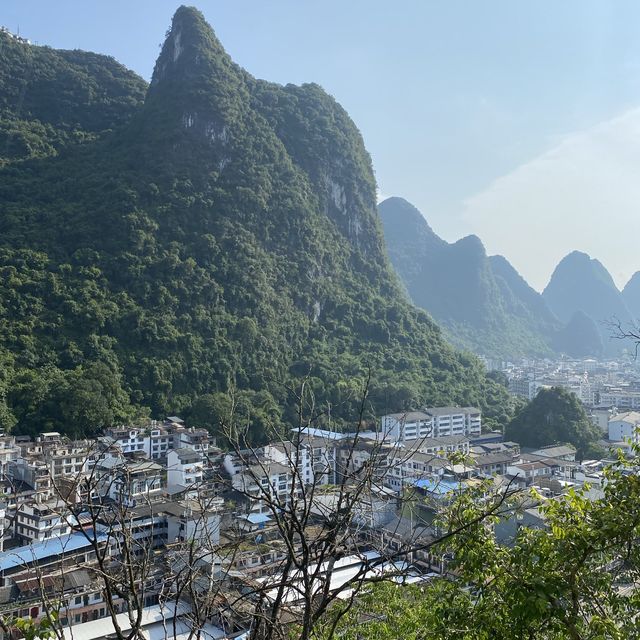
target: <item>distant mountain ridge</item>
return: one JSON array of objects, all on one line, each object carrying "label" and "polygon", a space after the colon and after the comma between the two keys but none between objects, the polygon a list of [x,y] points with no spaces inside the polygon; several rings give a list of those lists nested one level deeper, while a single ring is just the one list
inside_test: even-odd
[{"label": "distant mountain ridge", "polygon": [[476,236],[468,236],[450,244],[435,234],[419,211],[404,199],[395,197],[381,202],[378,208],[383,226],[389,257],[414,302],[426,310],[444,327],[455,344],[494,357],[544,356],[553,353],[552,336],[561,325],[540,297],[502,256],[488,256],[480,239]]},{"label": "distant mountain ridge", "polygon": [[451,244],[438,237],[418,210],[404,199],[393,196],[378,205],[390,259],[413,301],[426,310],[444,327],[453,343],[491,357],[547,356],[555,353],[565,353],[573,357],[598,356],[615,353],[625,345],[611,340],[605,321],[615,317],[628,324],[632,317],[624,297],[635,310],[635,317],[640,317],[640,274],[636,275],[621,294],[616,288],[610,275],[599,262],[580,252],[573,252],[561,261],[542,295],[535,291],[503,256],[488,256],[481,241],[475,236],[467,236]]},{"label": "distant mountain ridge", "polygon": [[[619,341],[612,340],[613,329],[611,323],[620,323],[624,326],[631,326],[634,321],[623,295],[617,288],[609,272],[599,261],[580,251],[573,251],[562,259],[554,271],[549,282],[542,295],[552,311],[565,323],[578,323],[586,331],[587,318],[593,322],[601,341],[604,355],[612,355],[620,351],[625,345]],[[593,329],[588,329],[589,333],[593,334]]]},{"label": "distant mountain ridge", "polygon": [[633,317],[636,324],[640,323],[640,271],[636,271],[632,276],[625,286],[622,291],[622,296],[629,310]]}]

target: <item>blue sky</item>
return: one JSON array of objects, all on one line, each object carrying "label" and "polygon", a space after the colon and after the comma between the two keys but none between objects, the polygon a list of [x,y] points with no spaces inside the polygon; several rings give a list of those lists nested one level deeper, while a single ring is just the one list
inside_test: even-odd
[{"label": "blue sky", "polygon": [[[480,236],[491,253],[503,253],[538,290],[544,286],[556,262],[572,249],[584,250],[604,262],[620,286],[640,265],[640,253],[634,248],[640,233],[640,188],[635,187],[640,151],[640,2],[578,0],[526,2],[500,1],[482,2],[459,1],[297,0],[203,0],[198,5],[233,58],[255,76],[283,83],[318,82],[341,102],[359,126],[372,156],[381,194],[403,196],[420,208],[436,232],[451,241],[473,232]],[[177,3],[163,0],[113,0],[102,2],[71,0],[1,0],[0,23],[34,41],[56,47],[87,49],[110,54],[148,79]]]}]

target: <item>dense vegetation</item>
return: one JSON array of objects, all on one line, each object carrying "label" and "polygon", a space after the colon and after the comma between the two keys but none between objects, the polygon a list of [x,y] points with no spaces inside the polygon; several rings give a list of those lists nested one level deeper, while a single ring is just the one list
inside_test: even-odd
[{"label": "dense vegetation", "polygon": [[[254,79],[232,62],[198,11],[182,7],[176,13],[143,104],[112,131],[58,155],[10,162],[0,173],[0,418],[3,426],[30,432],[48,428],[77,433],[148,414],[178,413],[213,427],[232,399],[259,437],[268,424],[285,424],[295,419],[291,392],[307,377],[319,408],[329,408],[333,425],[354,420],[365,378],[371,373],[370,412],[407,409],[425,404],[458,403],[481,406],[488,425],[507,422],[513,405],[504,387],[486,378],[478,360],[450,348],[427,315],[408,304],[387,264],[376,210],[374,176],[361,136],[343,109],[317,85],[279,86]],[[140,85],[126,73],[113,82],[125,92],[118,103],[135,106]],[[36,56],[71,56],[38,48]]]},{"label": "dense vegetation", "polygon": [[588,416],[583,406],[575,394],[561,387],[553,387],[548,389],[542,388],[533,400],[521,409],[511,422],[507,425],[506,437],[517,442],[526,447],[540,447],[560,443],[568,443],[576,446],[578,459],[582,459],[596,452],[597,443],[603,436]]},{"label": "dense vegetation", "polygon": [[127,122],[143,100],[146,86],[144,81],[111,58],[89,52],[54,50],[47,47],[27,46],[4,32],[0,32],[0,157],[0,165],[20,159],[53,155],[70,145],[95,140],[106,132]]},{"label": "dense vegetation", "polygon": [[560,324],[540,297],[502,256],[488,257],[480,240],[472,235],[450,245],[434,233],[418,210],[402,198],[393,197],[379,204],[379,209],[390,259],[415,304],[429,312],[447,331],[454,343],[490,357],[548,356],[552,354],[552,336]]},{"label": "dense vegetation", "polygon": [[[436,579],[426,584],[409,586],[386,583],[375,585],[351,607],[337,608],[327,617],[325,628],[318,631],[317,638],[328,638],[336,617],[342,614],[334,636],[350,640],[373,638],[380,640],[494,640],[501,639],[572,640],[625,640],[639,637],[640,596],[637,586],[640,575],[640,549],[636,543],[640,534],[640,479],[635,471],[640,460],[632,461],[608,472],[601,497],[595,499],[582,492],[572,491],[554,500],[542,501],[539,509],[545,524],[539,528],[519,527],[517,536],[511,548],[496,544],[490,524],[499,525],[500,517],[484,518],[431,550],[435,558],[447,552],[457,579]],[[488,505],[476,492],[461,497],[453,506],[443,530],[453,530],[474,522]],[[500,506],[501,512],[510,511],[515,519],[522,496],[516,497]],[[538,503],[540,496],[532,496]],[[531,497],[524,504],[532,504]]]}]

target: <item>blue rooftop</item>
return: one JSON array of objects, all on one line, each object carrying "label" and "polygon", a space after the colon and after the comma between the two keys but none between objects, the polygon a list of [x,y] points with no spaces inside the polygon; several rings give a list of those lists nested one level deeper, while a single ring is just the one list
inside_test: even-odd
[{"label": "blue rooftop", "polygon": [[452,480],[428,478],[420,479],[415,481],[414,486],[440,496],[446,495],[451,492],[460,490],[463,485],[460,482]]},{"label": "blue rooftop", "polygon": [[[42,560],[49,557],[71,552],[79,550],[90,546],[90,543],[82,533],[74,533],[68,535],[52,538],[45,541],[13,549],[0,553],[0,571],[4,571],[10,569],[23,565],[30,562]],[[107,538],[103,534],[98,536],[99,541]]]},{"label": "blue rooftop", "polygon": [[246,518],[252,524],[263,524],[271,520],[269,516],[265,514],[253,513],[249,513]]}]

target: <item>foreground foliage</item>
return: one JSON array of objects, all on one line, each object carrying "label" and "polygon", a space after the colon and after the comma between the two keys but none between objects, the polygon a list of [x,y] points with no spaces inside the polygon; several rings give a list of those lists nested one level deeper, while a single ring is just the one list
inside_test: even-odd
[{"label": "foreground foliage", "polygon": [[[388,583],[376,585],[350,610],[335,610],[332,616],[343,615],[335,635],[347,639],[413,639],[498,640],[514,638],[544,640],[631,639],[640,637],[637,619],[640,612],[640,549],[637,542],[640,531],[640,478],[637,474],[639,460],[622,464],[607,473],[607,482],[600,497],[594,500],[588,491],[570,491],[566,496],[540,503],[546,524],[544,528],[520,528],[513,547],[502,547],[495,542],[492,529],[486,522],[464,530],[439,548],[439,552],[449,552],[454,559],[451,567],[456,576],[452,579],[437,579],[423,586],[402,586]],[[455,527],[474,518],[482,508],[475,497],[463,496],[449,512],[449,527]],[[331,627],[332,619],[328,619],[325,629]],[[497,524],[501,518],[495,516],[492,523]]]}]

